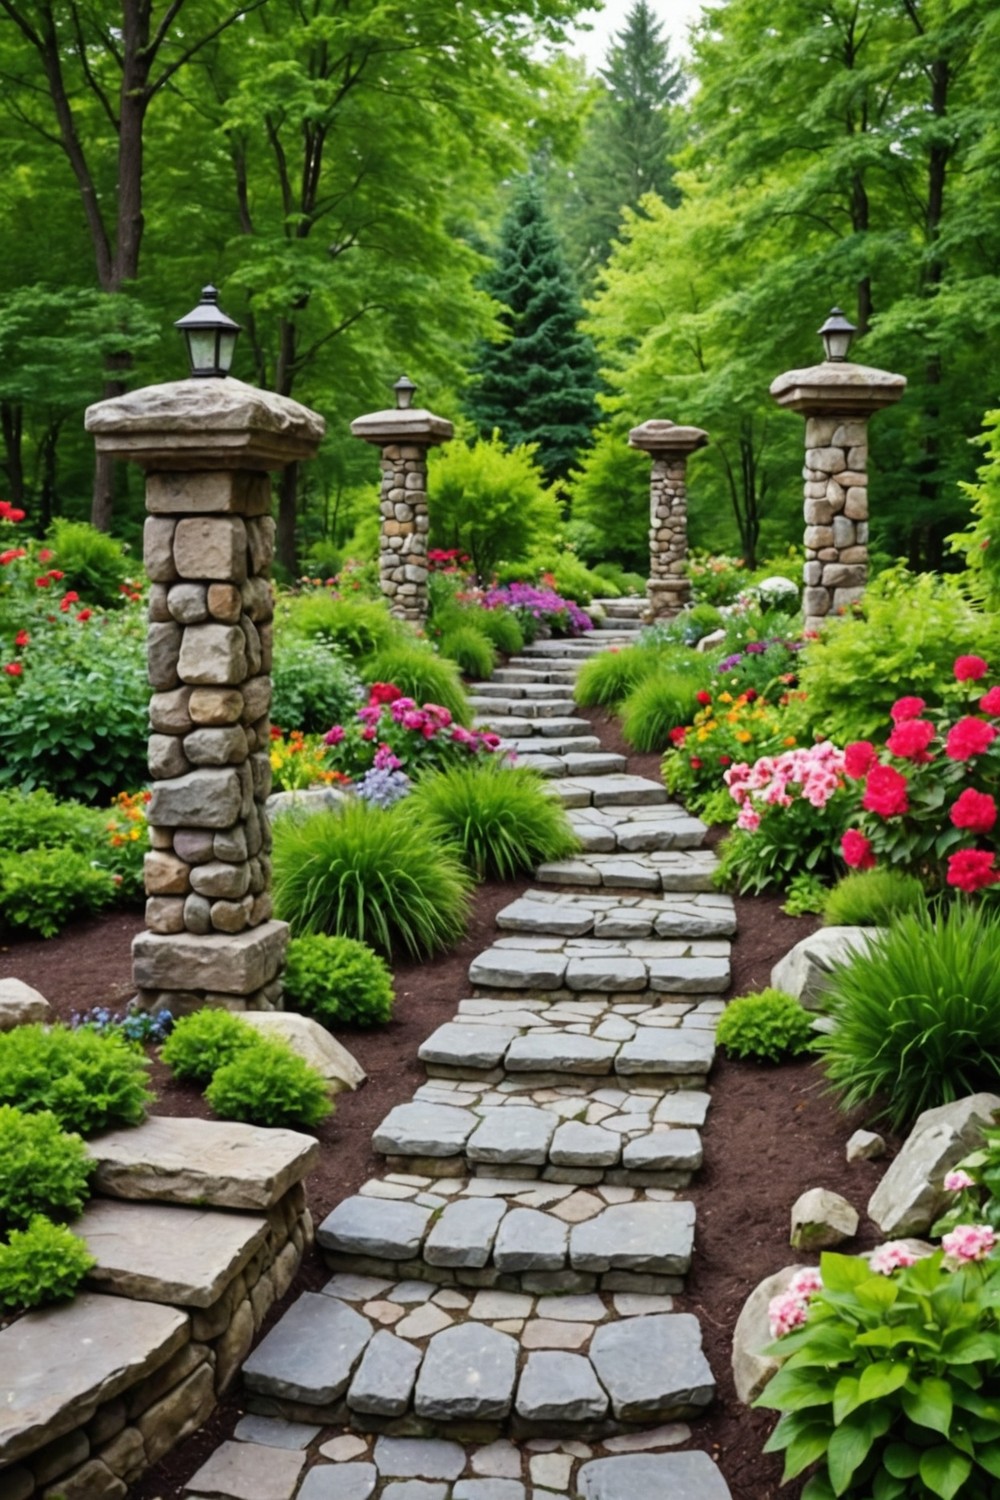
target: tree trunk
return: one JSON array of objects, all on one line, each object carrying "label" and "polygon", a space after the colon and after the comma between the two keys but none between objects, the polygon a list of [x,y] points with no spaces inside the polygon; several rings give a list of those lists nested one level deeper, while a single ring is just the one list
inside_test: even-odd
[{"label": "tree trunk", "polygon": [[39,502],[41,526],[45,529],[51,524],[55,510],[58,451],[58,441],[62,425],[62,418],[50,423],[40,445],[41,475]]},{"label": "tree trunk", "polygon": [[5,456],[3,467],[6,475],[7,498],[15,508],[25,509],[25,487],[23,463],[23,409],[19,404],[0,401],[0,420]]},{"label": "tree trunk", "polygon": [[282,471],[278,485],[279,503],[277,522],[277,559],[291,578],[297,576],[296,533],[298,477],[299,465],[293,462]]}]

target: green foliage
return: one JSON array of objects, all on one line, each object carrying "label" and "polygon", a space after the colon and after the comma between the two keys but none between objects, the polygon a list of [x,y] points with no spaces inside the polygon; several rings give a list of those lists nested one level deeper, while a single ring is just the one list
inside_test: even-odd
[{"label": "green foliage", "polygon": [[823,911],[828,892],[825,882],[814,874],[801,872],[789,881],[785,900],[781,909],[787,915],[795,917],[811,914],[817,914]]},{"label": "green foliage", "polygon": [[259,1044],[260,1034],[236,1014],[222,1009],[203,1008],[178,1019],[161,1051],[162,1059],[179,1079],[188,1079],[200,1084],[208,1083],[217,1070],[245,1050]]},{"label": "green foliage", "polygon": [[476,610],[471,617],[475,625],[493,644],[500,653],[509,656],[522,652],[525,642],[524,635],[516,616],[502,605],[493,609]]},{"label": "green foliage", "polygon": [[63,591],[77,591],[86,605],[109,608],[122,603],[121,586],[130,573],[130,565],[120,542],[87,523],[60,518],[53,523],[47,534],[47,541],[54,553],[54,564],[64,575],[61,584]]},{"label": "green foliage", "polygon": [[[637,645],[599,653],[585,661],[576,677],[574,693],[577,703],[583,706],[616,705],[629,695],[638,685],[661,670],[666,661],[673,664],[662,652]],[[681,660],[679,651],[676,659]]]},{"label": "green foliage", "polygon": [[346,937],[317,933],[291,939],[288,948],[287,965],[283,977],[287,1005],[313,1015],[325,1025],[373,1026],[390,1021],[395,997],[391,971],[383,959],[365,944]]},{"label": "green foliage", "polygon": [[922,912],[928,904],[923,885],[917,877],[886,865],[872,869],[847,873],[826,895],[822,910],[824,924],[829,926],[852,925],[886,926],[898,914]]},{"label": "green foliage", "polygon": [[38,1213],[70,1218],[81,1212],[87,1197],[88,1182],[94,1166],[80,1137],[64,1131],[55,1116],[46,1110],[30,1114],[10,1105],[1,1105],[0,1110],[0,1160],[4,1164],[0,1179],[0,1232],[26,1225]]},{"label": "green foliage", "polygon": [[147,1062],[141,1051],[117,1033],[100,1034],[89,1029],[71,1030],[60,1023],[47,1028],[41,1025],[25,1025],[0,1035],[0,1102],[30,1112],[50,1110],[64,1128],[87,1136],[118,1125],[140,1124],[152,1096],[147,1087]]},{"label": "green foliage", "polygon": [[273,695],[271,713],[272,722],[285,729],[299,729],[306,733],[323,733],[332,725],[350,716],[361,696],[359,679],[354,669],[340,652],[319,640],[307,641],[278,630],[272,669]]},{"label": "green foliage", "polygon": [[0,1242],[0,1305],[14,1310],[28,1309],[71,1298],[85,1275],[97,1263],[86,1243],[64,1226],[54,1224],[42,1216],[35,1216],[25,1230],[12,1230],[6,1244]]},{"label": "green foliage", "polygon": [[819,1463],[802,1492],[804,1500],[834,1500],[835,1496],[884,1500],[991,1500],[1000,1466],[1000,1406],[996,1403],[994,1377],[1000,1351],[996,1309],[1000,1294],[1000,1278],[994,1261],[951,1267],[939,1251],[899,1270],[881,1274],[863,1259],[827,1253],[820,1258],[821,1289],[810,1295],[806,1322],[767,1347],[766,1353],[784,1362],[754,1404],[783,1413],[764,1451],[784,1453],[784,1483]]},{"label": "green foliage", "polygon": [[446,630],[440,642],[440,651],[443,656],[455,662],[464,677],[471,680],[486,680],[491,676],[496,664],[496,654],[491,642],[476,624],[470,623],[465,625],[457,625]]},{"label": "green foliage", "polygon": [[87,856],[70,847],[57,847],[30,850],[0,858],[0,927],[33,933],[45,938],[55,937],[70,920],[96,912],[113,903],[117,892],[115,880],[109,870],[96,867]]},{"label": "green foliage", "polygon": [[784,1057],[796,1055],[810,1049],[814,1034],[811,1027],[812,1017],[793,996],[772,987],[730,1000],[719,1019],[715,1040],[735,1057],[780,1062]]},{"label": "green foliage", "polygon": [[[627,445],[628,421],[598,428],[591,448],[582,455],[579,465],[569,476],[571,515],[570,531],[581,557],[600,572],[610,558],[639,574],[649,566],[649,456]],[[645,593],[645,578],[639,577],[637,592]]]},{"label": "green foliage", "polygon": [[567,857],[580,847],[561,804],[547,791],[545,781],[528,767],[509,767],[495,761],[484,761],[440,772],[422,779],[407,799],[405,809],[415,828],[458,851],[464,864],[479,878],[511,879],[522,873],[529,873],[541,862]]},{"label": "green foliage", "polygon": [[283,1043],[259,1038],[256,1045],[240,1052],[219,1067],[205,1093],[206,1102],[221,1118],[241,1121],[265,1127],[315,1127],[333,1111],[327,1087],[322,1075]]},{"label": "green foliage", "polygon": [[385,602],[356,597],[345,598],[321,589],[308,591],[291,599],[288,608],[288,628],[295,634],[309,640],[335,645],[355,660],[362,659],[388,647],[406,634],[399,622],[391,615]]},{"label": "green foliage", "polygon": [[290,923],[294,935],[322,932],[356,938],[388,956],[402,951],[416,958],[451,946],[465,930],[472,881],[451,851],[434,846],[406,813],[406,801],[384,810],[359,801],[300,820],[287,816],[276,821],[274,832],[274,887],[276,915]]},{"label": "green foliage", "polygon": [[404,694],[419,704],[432,703],[448,709],[456,723],[467,726],[471,721],[471,714],[456,664],[434,653],[429,646],[406,642],[384,649],[361,664],[362,677],[367,684],[381,682],[394,684]]},{"label": "green foliage", "polygon": [[704,677],[704,664],[693,657],[689,664],[683,667],[679,664],[664,668],[647,677],[631,690],[621,706],[622,730],[627,741],[639,751],[663,751],[670,743],[670,731],[691,721],[697,707],[697,694]]},{"label": "green foliage", "polygon": [[962,554],[971,576],[972,585],[987,607],[995,610],[1000,603],[1000,409],[985,413],[980,443],[986,454],[986,461],[977,471],[978,483],[961,483],[961,488],[972,500],[973,521],[965,531],[948,538],[953,550]]},{"label": "green foliage", "polygon": [[962,903],[938,913],[906,912],[869,940],[868,946],[835,970],[825,1003],[836,1028],[818,1041],[827,1077],[838,1092],[843,1110],[875,1104],[894,1130],[903,1128],[922,1111],[975,1092],[995,1090],[1000,1079],[1000,913],[988,913]]},{"label": "green foliage", "polygon": [[606,580],[589,568],[571,550],[546,548],[534,551],[529,561],[536,569],[539,575],[551,575],[552,587],[560,596],[573,600],[583,607],[587,606],[594,596],[614,596],[616,592],[614,586],[609,587]]},{"label": "green foliage", "polygon": [[104,821],[101,814],[76,802],[59,800],[46,790],[41,788],[29,793],[17,787],[0,791],[0,848],[5,855],[24,852],[35,849],[88,844],[96,838]]},{"label": "green foliage", "polygon": [[525,559],[536,544],[550,537],[560,524],[560,506],[535,462],[535,448],[521,444],[509,448],[494,434],[470,444],[454,441],[429,456],[429,482],[433,498],[430,539],[433,547],[445,550],[458,549],[467,554],[480,581],[487,584],[501,560]]}]

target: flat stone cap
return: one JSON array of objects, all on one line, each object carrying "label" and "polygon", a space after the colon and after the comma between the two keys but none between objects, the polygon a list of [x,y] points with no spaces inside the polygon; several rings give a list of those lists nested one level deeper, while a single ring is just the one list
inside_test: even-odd
[{"label": "flat stone cap", "polygon": [[630,447],[648,452],[654,455],[665,454],[687,455],[706,445],[709,440],[708,432],[696,427],[678,425],[668,419],[651,419],[630,430],[628,440]]},{"label": "flat stone cap", "polygon": [[878,369],[848,362],[829,361],[805,369],[788,371],[778,376],[770,385],[770,395],[783,407],[808,414],[866,414],[896,403],[903,396],[907,383],[905,376]]},{"label": "flat stone cap", "polygon": [[182,380],[144,388],[88,407],[85,417],[86,430],[94,435],[97,451],[138,463],[147,469],[172,471],[189,469],[238,468],[268,471],[314,456],[326,425],[321,415],[288,398],[227,377]]},{"label": "flat stone cap", "polygon": [[390,443],[411,443],[427,446],[437,445],[453,438],[453,423],[422,408],[410,409],[391,408],[361,416],[350,423],[352,435],[364,441],[379,445]]}]

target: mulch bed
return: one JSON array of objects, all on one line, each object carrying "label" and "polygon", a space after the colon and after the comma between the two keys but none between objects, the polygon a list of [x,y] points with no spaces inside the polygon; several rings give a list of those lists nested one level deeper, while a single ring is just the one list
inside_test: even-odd
[{"label": "mulch bed", "polygon": [[[705,1162],[689,1195],[697,1206],[697,1250],[685,1294],[675,1305],[698,1315],[719,1391],[709,1415],[693,1425],[693,1445],[713,1453],[736,1500],[771,1500],[779,1495],[781,1461],[760,1453],[774,1420],[773,1413],[748,1411],[736,1401],[730,1370],[731,1333],[746,1296],[761,1279],[797,1258],[788,1245],[790,1206],[803,1190],[818,1185],[844,1194],[861,1213],[862,1226],[853,1249],[869,1248],[878,1238],[864,1216],[865,1203],[885,1170],[885,1162],[846,1164],[845,1141],[863,1119],[839,1113],[815,1064],[799,1061],[776,1067],[733,1062],[720,1056],[712,1075],[713,1103],[705,1133]],[[383,1165],[371,1148],[371,1132],[392,1106],[409,1098],[425,1077],[416,1052],[422,1040],[452,1015],[466,994],[468,963],[495,938],[495,913],[528,888],[528,882],[488,883],[477,890],[467,939],[444,958],[395,966],[397,1001],[394,1021],[372,1032],[342,1030],[336,1034],[368,1072],[368,1081],[358,1093],[339,1095],[336,1113],[316,1132],[322,1146],[320,1166],[306,1181],[309,1206],[317,1223]],[[18,942],[0,950],[0,977],[15,976],[41,990],[61,1018],[99,1003],[121,1009],[131,994],[130,938],[143,927],[140,915],[119,913],[70,926],[57,940]],[[792,919],[782,914],[778,897],[737,899],[738,934],[733,947],[731,996],[766,985],[773,964],[816,925],[812,918]],[[238,1389],[226,1398],[205,1427],[130,1488],[131,1500],[173,1500],[183,1494],[183,1483],[232,1429],[242,1412]],[[173,1083],[165,1067],[153,1062],[158,1114],[211,1117],[197,1088]],[[631,754],[610,714],[584,710],[605,748],[629,755],[628,772],[659,779],[660,756]],[[328,1274],[315,1250],[306,1259],[282,1310],[303,1290],[321,1287]],[[780,1494],[795,1498],[802,1488],[795,1483]],[[265,1324],[265,1332],[280,1314],[277,1308]]]}]

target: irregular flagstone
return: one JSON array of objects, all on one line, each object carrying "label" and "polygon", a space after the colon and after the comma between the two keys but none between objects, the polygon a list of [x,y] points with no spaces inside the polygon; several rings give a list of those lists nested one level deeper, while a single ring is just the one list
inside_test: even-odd
[{"label": "irregular flagstone", "polygon": [[486,1070],[497,1067],[501,1062],[510,1044],[518,1035],[516,1028],[490,1025],[465,1025],[451,1021],[438,1028],[419,1048],[418,1056],[426,1063]]},{"label": "irregular flagstone", "polygon": [[501,1271],[559,1271],[565,1266],[567,1257],[568,1226],[546,1214],[532,1209],[513,1209],[503,1218],[494,1246],[494,1263]]},{"label": "irregular flagstone", "polygon": [[458,1481],[452,1492],[452,1500],[526,1500],[526,1491],[523,1484],[513,1479],[492,1478],[490,1479],[469,1479]]},{"label": "irregular flagstone", "polygon": [[519,1416],[530,1422],[563,1422],[572,1423],[601,1420],[609,1407],[607,1394],[599,1383],[589,1360],[582,1356],[560,1351],[541,1351],[528,1355],[517,1390],[516,1409]]},{"label": "irregular flagstone", "polygon": [[618,1050],[614,1043],[566,1032],[561,1030],[518,1036],[508,1047],[504,1061],[507,1072],[558,1072],[595,1074],[600,1075],[610,1073]]},{"label": "irregular flagstone", "polygon": [[304,1453],[249,1443],[229,1441],[222,1444],[192,1477],[185,1488],[209,1495],[222,1495],[235,1500],[283,1500],[292,1493],[306,1461]]},{"label": "irregular flagstone", "polygon": [[348,1388],[353,1371],[373,1335],[372,1324],[342,1301],[325,1295],[303,1292],[250,1355],[243,1366],[243,1380],[248,1390],[262,1395],[285,1398],[311,1405],[322,1405],[332,1402]]},{"label": "irregular flagstone", "polygon": [[455,1442],[437,1439],[382,1436],[376,1440],[373,1457],[381,1476],[453,1480],[460,1474],[466,1463],[464,1450]]},{"label": "irregular flagstone", "polygon": [[687,1202],[665,1203],[639,1201],[609,1206],[601,1216],[574,1226],[570,1234],[570,1263],[575,1269],[603,1271],[618,1269],[651,1271],[666,1274],[684,1274],[689,1268],[693,1246],[695,1212],[693,1204]]},{"label": "irregular flagstone", "polygon": [[434,1336],[429,1343],[417,1380],[414,1404],[417,1416],[445,1421],[504,1419],[510,1411],[516,1381],[518,1346],[513,1338],[485,1325],[468,1323],[444,1331]]},{"label": "irregular flagstone", "polygon": [[614,1415],[622,1421],[685,1415],[707,1405],[715,1395],[714,1379],[702,1350],[700,1327],[694,1315],[670,1313],[609,1323],[597,1328],[590,1346],[590,1357],[600,1381],[609,1394]]},{"label": "irregular flagstone", "polygon": [[475,1124],[475,1119],[465,1111],[446,1106],[416,1102],[396,1106],[376,1130],[373,1136],[373,1144],[376,1150],[385,1154],[444,1157],[456,1155],[462,1151]]},{"label": "irregular flagstone", "polygon": [[598,1459],[583,1465],[578,1474],[577,1485],[581,1500],[730,1500],[730,1491],[718,1468],[707,1453],[697,1451],[665,1455],[642,1454]]},{"label": "irregular flagstone", "polygon": [[379,1330],[369,1343],[351,1383],[347,1398],[348,1406],[353,1410],[384,1416],[398,1416],[404,1414],[409,1406],[423,1352],[413,1345],[385,1330]]},{"label": "irregular flagstone", "polygon": [[567,958],[563,952],[547,953],[527,949],[501,949],[494,946],[477,957],[470,966],[469,977],[472,985],[525,989],[556,989],[562,984],[567,965]]},{"label": "irregular flagstone", "polygon": [[211,1306],[268,1237],[269,1225],[265,1217],[168,1205],[93,1199],[73,1227],[98,1261],[86,1278],[98,1289],[141,1300],[205,1308]]},{"label": "irregular flagstone", "polygon": [[621,1157],[621,1141],[606,1131],[571,1120],[558,1128],[553,1138],[550,1150],[550,1161],[561,1166],[615,1166]]},{"label": "irregular flagstone", "polygon": [[710,1032],[671,1030],[657,1034],[643,1027],[633,1039],[623,1044],[615,1058],[615,1072],[626,1077],[648,1073],[660,1073],[704,1075],[710,1071],[714,1058],[714,1038]]},{"label": "irregular flagstone", "polygon": [[572,936],[585,934],[593,928],[594,918],[592,911],[569,904],[544,904],[532,899],[530,893],[503,909],[496,918],[498,928],[529,933],[533,932]]},{"label": "irregular flagstone", "polygon": [[434,1224],[424,1246],[424,1257],[430,1265],[482,1268],[489,1261],[496,1232],[507,1208],[502,1200],[476,1199],[460,1199],[449,1204]]},{"label": "irregular flagstone", "polygon": [[603,960],[597,957],[571,957],[566,968],[565,983],[570,990],[611,992],[640,991],[645,989],[649,981],[648,976],[653,967],[653,963],[647,965],[637,958],[610,958]]},{"label": "irregular flagstone", "polygon": [[556,1117],[548,1111],[527,1107],[485,1109],[479,1124],[468,1138],[467,1153],[469,1160],[477,1162],[542,1164],[546,1161],[550,1144],[558,1122]]},{"label": "irregular flagstone", "polygon": [[661,1131],[627,1141],[623,1146],[622,1161],[626,1168],[646,1170],[680,1170],[688,1172],[696,1171],[702,1165],[703,1155],[701,1139],[696,1130],[677,1129]]},{"label": "irregular flagstone", "polygon": [[432,1209],[411,1203],[355,1196],[344,1200],[330,1213],[317,1229],[316,1238],[322,1248],[356,1255],[377,1257],[389,1260],[406,1260],[417,1254],[432,1214]]},{"label": "irregular flagstone", "polygon": [[376,1487],[378,1476],[374,1464],[349,1462],[314,1466],[306,1476],[295,1500],[369,1500]]}]

